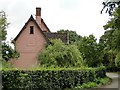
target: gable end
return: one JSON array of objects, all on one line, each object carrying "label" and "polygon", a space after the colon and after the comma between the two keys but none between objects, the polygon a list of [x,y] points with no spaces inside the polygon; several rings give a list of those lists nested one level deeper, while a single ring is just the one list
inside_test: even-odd
[{"label": "gable end", "polygon": [[34,19],[32,15],[31,15],[29,19],[25,24],[19,33],[12,41],[12,43],[16,43],[15,42],[23,31],[26,27],[30,21],[33,21],[38,28],[40,32],[41,32],[43,36],[46,40],[48,42],[49,41],[47,37],[46,37],[37,23]]}]

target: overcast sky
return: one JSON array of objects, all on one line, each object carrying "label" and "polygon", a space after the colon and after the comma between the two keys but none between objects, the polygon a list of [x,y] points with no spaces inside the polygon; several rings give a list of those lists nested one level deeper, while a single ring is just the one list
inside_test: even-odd
[{"label": "overcast sky", "polygon": [[0,0],[0,10],[4,10],[5,11],[7,15],[8,21],[10,24],[8,28],[7,27],[8,36],[8,40],[15,37],[19,32],[27,21],[31,15],[31,14],[35,17],[36,10],[35,12],[36,7],[41,7],[42,9],[42,17],[49,28],[52,32],[54,32],[61,29],[67,29],[75,31],[80,35],[85,36],[89,36],[87,35],[94,34],[98,39],[104,32],[103,25],[105,25],[107,23],[108,19],[108,15],[106,14],[100,14],[101,9],[103,8],[102,4],[103,0]]}]

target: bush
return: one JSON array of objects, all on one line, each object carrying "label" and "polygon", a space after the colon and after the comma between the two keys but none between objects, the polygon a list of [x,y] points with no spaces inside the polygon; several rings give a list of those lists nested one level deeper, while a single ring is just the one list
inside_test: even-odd
[{"label": "bush", "polygon": [[[111,82],[111,79],[107,77],[103,78],[97,78],[94,82],[92,81],[93,82],[84,83],[81,85],[79,85],[72,89],[75,90],[73,89],[77,90],[86,89],[90,89],[91,90],[90,88],[94,88],[102,86]],[[91,89],[93,90],[97,90],[95,89]],[[101,89],[100,88],[100,90],[101,90]]]},{"label": "bush", "polygon": [[83,60],[81,54],[77,48],[77,46],[73,45],[66,45],[60,40],[51,40],[51,44],[45,49],[41,52],[38,58],[40,62],[40,65],[46,67],[52,67],[50,66],[59,67],[79,67],[83,66]]},{"label": "bush", "polygon": [[10,69],[14,68],[13,65],[6,61],[7,60],[1,59],[1,68],[4,69]]},{"label": "bush", "polygon": [[64,68],[60,69],[44,69],[33,71],[14,70],[8,70],[10,71],[4,70],[2,70],[2,79],[3,89],[7,90],[20,89],[24,89],[28,90],[37,89],[44,90],[49,89],[47,90],[61,89],[72,88],[78,85],[83,85],[81,84],[86,83],[90,81],[96,81],[94,80],[98,78],[102,78],[106,77],[105,72],[105,68],[89,68],[83,69],[79,68],[75,69],[76,68],[69,69]]}]

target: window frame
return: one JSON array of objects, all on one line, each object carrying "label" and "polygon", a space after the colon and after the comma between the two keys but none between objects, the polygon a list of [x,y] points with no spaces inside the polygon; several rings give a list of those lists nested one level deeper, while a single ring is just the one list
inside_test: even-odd
[{"label": "window frame", "polygon": [[29,32],[30,34],[34,34],[34,26],[30,26]]}]

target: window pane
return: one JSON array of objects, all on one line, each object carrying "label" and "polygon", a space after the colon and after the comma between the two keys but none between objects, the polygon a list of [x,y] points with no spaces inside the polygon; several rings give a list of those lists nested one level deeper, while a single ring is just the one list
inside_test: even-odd
[{"label": "window pane", "polygon": [[34,34],[34,27],[32,26],[30,26],[30,34]]}]

